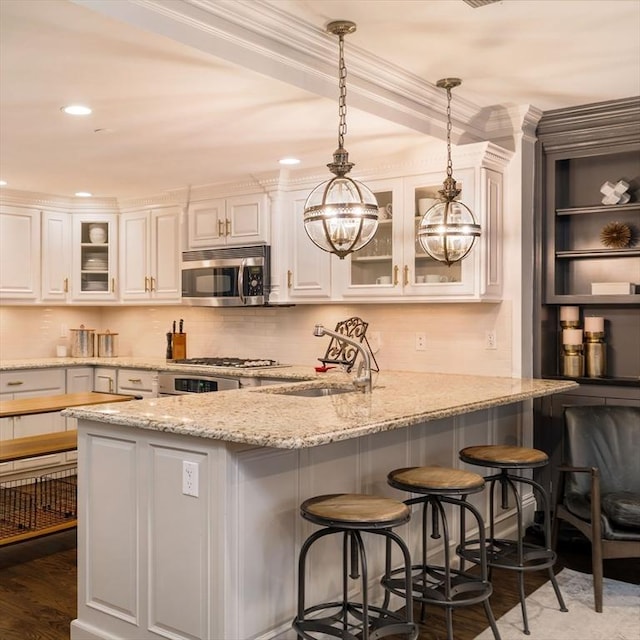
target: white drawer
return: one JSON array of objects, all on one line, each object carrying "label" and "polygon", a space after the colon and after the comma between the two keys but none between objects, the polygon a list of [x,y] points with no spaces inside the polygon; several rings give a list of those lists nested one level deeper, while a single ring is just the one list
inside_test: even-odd
[{"label": "white drawer", "polygon": [[117,376],[117,387],[118,393],[129,393],[139,391],[153,392],[155,379],[156,383],[156,387],[158,373],[154,371],[139,370],[131,369],[119,369]]},{"label": "white drawer", "polygon": [[66,386],[65,369],[55,368],[53,369],[23,370],[7,371],[0,371],[0,393],[19,393],[37,391],[42,391],[42,395],[55,394],[60,394],[65,392]]}]

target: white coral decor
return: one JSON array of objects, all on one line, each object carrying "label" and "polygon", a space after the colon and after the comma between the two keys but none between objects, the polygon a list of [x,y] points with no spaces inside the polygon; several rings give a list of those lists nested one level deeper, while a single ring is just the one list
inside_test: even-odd
[{"label": "white coral decor", "polygon": [[600,191],[605,196],[602,200],[602,204],[608,205],[623,204],[629,202],[630,196],[627,192],[629,185],[626,181],[620,180],[615,184],[609,181],[606,182],[601,186]]}]

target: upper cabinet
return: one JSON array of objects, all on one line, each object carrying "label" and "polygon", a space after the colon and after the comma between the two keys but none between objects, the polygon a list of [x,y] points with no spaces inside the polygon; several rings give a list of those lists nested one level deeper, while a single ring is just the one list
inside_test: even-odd
[{"label": "upper cabinet", "polygon": [[179,303],[181,295],[180,262],[180,208],[176,206],[121,214],[119,228],[119,265],[120,295],[122,301],[145,301]]},{"label": "upper cabinet", "polygon": [[66,302],[71,296],[72,252],[71,227],[71,214],[64,212],[42,211],[41,267],[41,300],[46,301]]},{"label": "upper cabinet", "polygon": [[482,229],[482,234],[469,255],[462,261],[449,266],[429,258],[418,241],[417,232],[423,213],[437,201],[444,177],[444,170],[399,177],[363,180],[376,196],[379,207],[378,229],[372,241],[362,249],[341,260],[317,248],[306,235],[303,224],[304,203],[309,191],[294,192],[284,201],[283,208],[290,232],[283,241],[287,249],[282,252],[286,257],[272,280],[286,283],[286,294],[279,290],[277,302],[307,302],[356,300],[360,302],[405,301],[461,302],[472,301],[500,301],[502,293],[502,242],[503,174],[510,157],[510,153],[488,143],[465,146],[464,164],[457,164],[454,174],[462,190],[460,200],[470,207]]},{"label": "upper cabinet", "polygon": [[265,193],[218,198],[193,202],[188,207],[188,233],[187,244],[189,249],[210,248],[234,245],[249,245],[259,243],[269,243],[270,237],[268,198]]},{"label": "upper cabinet", "polygon": [[34,209],[2,205],[0,209],[0,296],[4,298],[22,300],[34,300],[39,297],[40,281],[40,211]]},{"label": "upper cabinet", "polygon": [[77,301],[109,301],[117,299],[117,214],[72,214],[72,300]]}]

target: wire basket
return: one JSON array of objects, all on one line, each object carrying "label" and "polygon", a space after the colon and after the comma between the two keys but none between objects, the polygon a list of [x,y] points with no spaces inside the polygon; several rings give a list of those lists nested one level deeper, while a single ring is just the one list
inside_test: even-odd
[{"label": "wire basket", "polygon": [[29,532],[35,532],[76,520],[77,514],[77,468],[71,468],[41,476],[9,481],[0,483],[0,539],[7,538]]}]

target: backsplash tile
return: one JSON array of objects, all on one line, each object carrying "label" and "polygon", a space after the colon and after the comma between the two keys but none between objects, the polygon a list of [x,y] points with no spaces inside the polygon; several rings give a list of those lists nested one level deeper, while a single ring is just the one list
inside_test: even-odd
[{"label": "backsplash tile", "polygon": [[[4,359],[54,356],[62,325],[71,328],[86,327],[118,333],[118,353],[123,356],[146,357],[163,357],[166,350],[166,333],[171,330],[172,322],[184,318],[188,357],[223,355],[246,357],[272,358],[288,363],[316,365],[325,352],[330,338],[315,338],[312,334],[314,325],[319,323],[333,329],[338,321],[357,315],[369,323],[368,336],[374,348],[373,332],[381,335],[381,347],[374,355],[381,369],[511,376],[512,370],[511,303],[503,302],[499,304],[447,304],[301,305],[293,307],[239,308],[220,309],[176,306],[100,307],[0,307],[0,357]],[[485,331],[496,330],[497,350],[484,349]],[[415,351],[415,332],[425,332],[427,339],[426,351]]]}]

